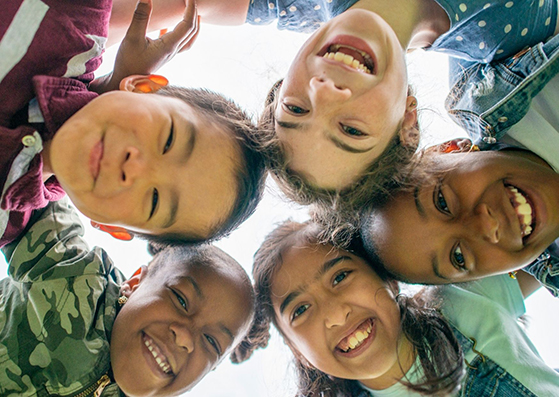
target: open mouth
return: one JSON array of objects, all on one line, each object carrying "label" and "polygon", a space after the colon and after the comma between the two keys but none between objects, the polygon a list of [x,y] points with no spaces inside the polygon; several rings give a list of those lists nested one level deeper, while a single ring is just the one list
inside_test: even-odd
[{"label": "open mouth", "polygon": [[345,337],[340,341],[336,347],[336,349],[342,353],[350,353],[357,350],[365,344],[365,342],[372,338],[371,337],[374,321],[371,317],[362,323],[350,334]]},{"label": "open mouth", "polygon": [[89,164],[89,169],[94,180],[96,180],[99,174],[100,170],[100,166],[104,151],[104,147],[103,140],[99,141],[92,149],[90,153]]},{"label": "open mouth", "polygon": [[375,74],[375,59],[371,49],[365,42],[358,38],[353,37],[351,36],[341,35],[336,37],[329,43],[322,48],[317,55],[324,58],[344,65],[356,71],[368,74]]},{"label": "open mouth", "polygon": [[534,230],[536,221],[536,215],[533,204],[525,192],[514,186],[507,184],[505,186],[509,194],[509,198],[512,205],[519,220],[522,240],[525,243]]},{"label": "open mouth", "polygon": [[143,333],[142,338],[144,344],[147,348],[151,354],[155,363],[160,370],[164,375],[170,376],[174,375],[172,368],[167,358],[159,347],[152,338],[150,338],[147,334]]}]

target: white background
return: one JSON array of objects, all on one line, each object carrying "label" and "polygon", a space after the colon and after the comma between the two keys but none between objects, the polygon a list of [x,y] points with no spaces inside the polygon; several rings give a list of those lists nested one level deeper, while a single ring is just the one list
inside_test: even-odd
[{"label": "white background", "polygon": [[[210,88],[232,98],[255,116],[261,111],[266,93],[275,81],[285,74],[290,62],[307,35],[275,30],[275,26],[259,27],[246,26],[236,27],[219,27],[203,24],[198,40],[191,50],[176,57],[171,63],[158,71],[176,85]],[[275,397],[293,395],[293,384],[289,373],[290,353],[276,333],[267,349],[255,353],[252,359],[241,365],[234,365],[226,361],[204,379],[188,396],[193,397],[242,396]],[[451,122],[445,120],[441,104],[446,94],[448,78],[446,56],[416,51],[408,55],[410,80],[417,90],[421,114],[420,121],[426,141],[433,142],[464,134]],[[284,201],[271,183],[256,213],[239,230],[217,244],[238,260],[250,275],[253,255],[266,234],[278,223],[285,219],[305,220],[307,215],[305,210]],[[528,316],[528,330],[546,363],[555,368],[559,368],[559,350],[556,332],[559,328],[559,300],[553,299],[547,291],[541,289],[526,301]],[[91,245],[99,245],[105,248],[118,266],[129,277],[136,268],[150,260],[145,248],[145,243],[138,241],[127,243],[119,242],[89,227],[86,236]],[[99,76],[111,70],[116,47],[107,50]],[[5,275],[6,265],[0,255],[0,274]]]}]

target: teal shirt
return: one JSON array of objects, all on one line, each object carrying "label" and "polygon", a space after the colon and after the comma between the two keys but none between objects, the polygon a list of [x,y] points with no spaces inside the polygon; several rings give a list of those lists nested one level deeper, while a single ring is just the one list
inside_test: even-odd
[{"label": "teal shirt", "polygon": [[[96,389],[96,384],[110,370],[110,334],[115,318],[120,284],[124,281],[124,277],[101,248],[90,249],[83,237],[84,230],[76,212],[65,199],[59,202],[51,202],[38,219],[21,239],[3,248],[8,264],[9,277],[0,281],[0,396],[41,396],[53,394],[63,396],[73,396],[92,387]],[[119,396],[119,388],[112,382],[104,390],[102,396]]]}]

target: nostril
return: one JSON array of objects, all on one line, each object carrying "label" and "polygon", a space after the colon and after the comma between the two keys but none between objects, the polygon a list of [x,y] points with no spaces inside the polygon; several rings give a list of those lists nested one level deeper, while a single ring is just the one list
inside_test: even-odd
[{"label": "nostril", "polygon": [[121,176],[122,177],[122,181],[126,181],[126,176],[124,172],[123,172]]},{"label": "nostril", "polygon": [[129,151],[126,155],[126,159],[124,160],[128,160],[130,157],[130,153]]}]

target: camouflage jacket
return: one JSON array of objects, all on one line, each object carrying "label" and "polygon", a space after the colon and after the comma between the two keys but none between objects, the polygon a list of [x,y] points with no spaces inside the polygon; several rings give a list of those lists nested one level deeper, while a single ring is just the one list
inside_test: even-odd
[{"label": "camouflage jacket", "polygon": [[[75,211],[66,200],[51,202],[21,239],[3,248],[8,264],[9,277],[0,281],[0,396],[93,396],[97,389],[103,390],[102,397],[122,395],[119,388],[108,376],[110,368],[110,334],[117,312],[117,302],[120,284],[124,281],[124,277],[101,248],[90,249],[83,238],[84,229]],[[98,387],[101,382],[105,385],[104,389]]]}]

